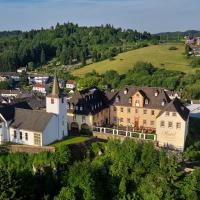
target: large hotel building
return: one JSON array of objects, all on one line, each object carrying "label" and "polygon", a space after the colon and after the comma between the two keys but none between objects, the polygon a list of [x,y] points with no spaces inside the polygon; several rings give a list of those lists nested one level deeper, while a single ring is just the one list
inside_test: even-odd
[{"label": "large hotel building", "polygon": [[163,146],[183,151],[185,146],[186,137],[188,133],[189,111],[181,102],[178,98],[169,95],[169,92],[162,88],[142,87],[128,86],[119,91],[107,92],[102,91],[95,87],[93,88],[88,88],[81,91],[78,91],[68,97],[68,126],[69,130],[92,129],[93,126],[104,127],[111,127],[122,130],[133,130],[139,132],[152,133],[156,135],[156,140],[159,146]]}]

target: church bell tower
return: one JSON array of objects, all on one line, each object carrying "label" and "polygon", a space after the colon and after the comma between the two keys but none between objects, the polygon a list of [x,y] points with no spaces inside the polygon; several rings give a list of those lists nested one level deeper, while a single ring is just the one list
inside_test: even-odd
[{"label": "church bell tower", "polygon": [[66,136],[68,135],[67,126],[67,97],[60,93],[60,91],[57,77],[55,75],[53,83],[52,93],[47,96],[46,99],[46,112],[55,114],[57,116],[58,124],[58,135],[59,139],[61,139]]}]

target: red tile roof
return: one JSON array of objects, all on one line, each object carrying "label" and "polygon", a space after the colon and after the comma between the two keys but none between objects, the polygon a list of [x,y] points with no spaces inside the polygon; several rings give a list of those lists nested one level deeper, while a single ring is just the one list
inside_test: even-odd
[{"label": "red tile roof", "polygon": [[34,87],[45,88],[45,84],[36,83],[34,86]]},{"label": "red tile roof", "polygon": [[72,80],[68,80],[67,83],[68,84],[76,84],[76,81]]}]

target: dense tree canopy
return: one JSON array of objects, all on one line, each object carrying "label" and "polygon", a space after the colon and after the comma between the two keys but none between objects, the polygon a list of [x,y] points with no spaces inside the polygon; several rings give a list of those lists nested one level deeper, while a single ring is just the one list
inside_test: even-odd
[{"label": "dense tree canopy", "polygon": [[195,169],[192,174],[186,174],[180,171],[180,167],[175,156],[170,154],[163,150],[157,150],[152,143],[136,143],[131,140],[126,140],[122,143],[116,140],[110,140],[108,143],[96,142],[82,152],[84,160],[75,160],[70,153],[69,149],[65,146],[59,147],[55,153],[50,153],[46,152],[35,154],[14,153],[0,154],[0,199],[30,199],[76,200],[109,200],[113,199],[126,200],[152,199],[156,200],[165,199],[190,200],[192,199],[197,200],[200,193],[200,172],[199,168]]},{"label": "dense tree canopy", "polygon": [[103,74],[99,74],[95,71],[86,74],[84,78],[80,79],[78,82],[80,87],[86,87],[97,86],[103,89],[106,89],[108,84],[112,89],[121,88],[127,85],[143,86],[158,87],[162,87],[170,90],[174,90],[181,91],[183,95],[183,98],[192,99],[200,99],[200,71],[198,70],[193,74],[185,74],[181,72],[176,71],[157,68],[150,63],[139,62],[134,65],[135,66],[124,75],[119,75],[118,71],[110,70]]},{"label": "dense tree canopy", "polygon": [[141,33],[134,30],[123,30],[120,28],[115,28],[110,25],[95,27],[80,27],[76,24],[66,23],[62,25],[58,24],[56,26],[49,29],[33,30],[26,32],[15,31],[11,32],[0,32],[0,67],[2,71],[13,71],[22,66],[27,66],[31,61],[35,66],[45,64],[49,60],[55,57],[62,64],[66,64],[81,63],[81,65],[86,65],[86,60],[91,58],[93,62],[96,62],[103,59],[113,57],[119,53],[127,50],[131,47],[137,48],[145,45],[145,41],[149,41],[157,37],[145,32]]}]

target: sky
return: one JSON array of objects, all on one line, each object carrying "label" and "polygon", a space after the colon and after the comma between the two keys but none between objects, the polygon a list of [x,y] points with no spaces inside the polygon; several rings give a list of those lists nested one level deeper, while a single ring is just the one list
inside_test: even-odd
[{"label": "sky", "polygon": [[61,24],[65,22],[72,22],[80,25],[95,26],[103,24],[111,24],[116,27],[136,29],[140,31],[147,31],[153,33],[172,31],[200,30],[200,25],[199,21],[200,17],[200,0],[0,0],[0,31],[9,30],[23,30],[38,29],[42,27],[47,28],[56,25],[57,21]]}]

